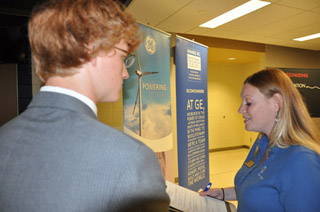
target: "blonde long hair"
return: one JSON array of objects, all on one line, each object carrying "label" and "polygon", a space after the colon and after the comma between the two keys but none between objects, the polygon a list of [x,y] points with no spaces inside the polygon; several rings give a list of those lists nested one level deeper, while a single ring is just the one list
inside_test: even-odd
[{"label": "blonde long hair", "polygon": [[[273,128],[269,137],[269,147],[277,146],[281,148],[285,148],[291,145],[299,145],[304,146],[320,154],[320,134],[315,124],[312,120],[301,95],[290,79],[281,69],[270,68],[259,71],[249,77],[243,82],[249,84],[259,89],[267,98],[271,98],[274,94],[279,93],[283,98],[283,103],[278,113],[277,121]],[[259,133],[258,139],[262,137],[263,133]]]}]

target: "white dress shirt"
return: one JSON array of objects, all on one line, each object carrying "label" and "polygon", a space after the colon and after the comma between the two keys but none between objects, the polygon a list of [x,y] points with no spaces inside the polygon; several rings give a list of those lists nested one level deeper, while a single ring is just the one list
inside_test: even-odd
[{"label": "white dress shirt", "polygon": [[44,86],[40,88],[40,92],[44,91],[49,92],[53,92],[60,93],[71,96],[78,99],[90,107],[97,117],[97,107],[95,103],[92,100],[85,96],[73,90],[68,89],[60,87],[54,86]]}]

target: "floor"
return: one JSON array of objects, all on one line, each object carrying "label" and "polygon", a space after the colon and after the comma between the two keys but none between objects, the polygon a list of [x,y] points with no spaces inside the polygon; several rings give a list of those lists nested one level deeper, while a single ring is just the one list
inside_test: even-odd
[{"label": "floor", "polygon": [[[212,182],[214,188],[215,187],[233,187],[234,185],[234,178],[238,170],[239,170],[243,163],[249,151],[249,149],[242,148],[244,149],[231,150],[225,151],[213,152],[209,154],[210,178],[210,182]],[[235,201],[230,201],[236,206],[237,206],[237,202]]]}]

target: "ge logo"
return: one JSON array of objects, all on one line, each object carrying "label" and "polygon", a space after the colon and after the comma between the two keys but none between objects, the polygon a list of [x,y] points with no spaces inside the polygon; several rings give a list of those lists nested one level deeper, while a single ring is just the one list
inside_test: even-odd
[{"label": "ge logo", "polygon": [[145,43],[145,48],[148,53],[148,54],[153,55],[155,53],[156,49],[156,41],[152,37],[148,35],[146,38]]}]

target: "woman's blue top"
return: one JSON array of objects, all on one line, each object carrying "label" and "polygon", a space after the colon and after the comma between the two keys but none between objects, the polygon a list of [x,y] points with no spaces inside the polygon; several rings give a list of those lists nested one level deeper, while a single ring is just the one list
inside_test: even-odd
[{"label": "woman's blue top", "polygon": [[[249,153],[247,158],[235,178],[235,186],[238,202],[238,212],[320,212],[320,155],[311,150],[299,145],[294,145],[287,148],[280,148],[276,146],[269,150],[269,156],[261,165],[260,163],[267,148],[268,140],[265,135],[260,140],[256,141]],[[260,147],[260,152],[255,156],[256,145]]]}]

